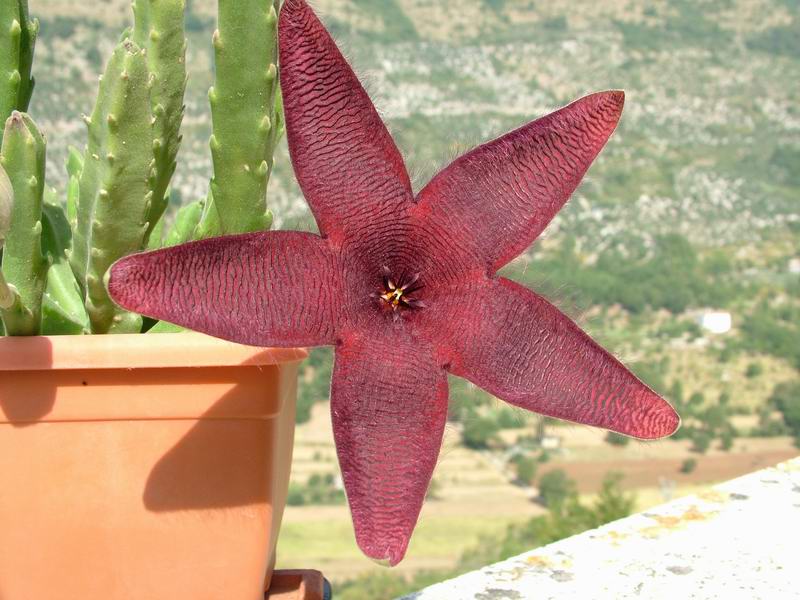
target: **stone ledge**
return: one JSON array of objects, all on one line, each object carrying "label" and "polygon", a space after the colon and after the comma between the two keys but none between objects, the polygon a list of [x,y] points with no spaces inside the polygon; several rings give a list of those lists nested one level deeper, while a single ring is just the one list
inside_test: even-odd
[{"label": "stone ledge", "polygon": [[402,600],[448,600],[641,599],[747,599],[782,600],[800,597],[800,461],[799,457],[773,467],[726,482],[703,494],[682,498],[484,568],[435,585],[408,596]]}]

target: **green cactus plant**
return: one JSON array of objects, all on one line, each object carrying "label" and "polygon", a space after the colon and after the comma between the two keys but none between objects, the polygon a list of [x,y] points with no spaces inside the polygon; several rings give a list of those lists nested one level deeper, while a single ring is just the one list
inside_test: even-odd
[{"label": "green cactus plant", "polygon": [[136,44],[146,52],[148,70],[152,78],[151,104],[154,121],[153,130],[153,149],[155,161],[151,184],[153,195],[147,219],[149,225],[147,238],[160,221],[169,201],[167,190],[176,168],[176,159],[181,140],[179,132],[184,113],[183,101],[187,78],[185,59],[186,49],[186,39],[184,29],[185,0],[136,0],[133,4],[135,19],[133,38]]},{"label": "green cactus plant", "polygon": [[[0,165],[0,251],[2,251],[5,243],[5,239],[10,230],[14,199],[12,185],[3,167]],[[15,289],[9,285],[5,278],[2,268],[0,268],[0,311],[12,308],[18,300],[18,295]],[[4,332],[4,326],[3,321],[0,317],[0,333]]]},{"label": "green cactus plant", "polygon": [[2,265],[5,280],[14,287],[19,297],[11,308],[1,310],[6,332],[13,335],[36,335],[40,332],[42,299],[49,265],[42,253],[41,245],[45,158],[45,141],[32,119],[24,113],[14,111],[7,121],[0,150],[0,164],[8,175],[13,193],[14,200],[11,215],[11,227],[5,238]]},{"label": "green cactus plant", "polygon": [[[92,115],[85,117],[89,139],[84,152],[71,147],[66,164],[68,179],[64,201],[44,185],[45,140],[27,111],[34,83],[30,72],[39,22],[29,17],[27,0],[9,0],[0,4],[0,118],[7,124],[0,140],[0,334],[13,335],[108,333],[138,333],[153,326],[138,315],[122,310],[110,300],[103,281],[112,262],[130,253],[223,233],[241,233],[268,228],[272,220],[265,201],[273,153],[282,131],[282,112],[277,74],[277,0],[219,1],[219,28],[213,38],[217,67],[216,86],[209,92],[213,124],[211,144],[214,172],[207,197],[182,207],[175,215],[165,215],[170,195],[169,184],[176,168],[187,78],[184,16],[187,0],[133,0],[134,26],[123,34],[104,70]],[[160,322],[150,331],[172,331],[176,327]]]},{"label": "green cactus plant", "polygon": [[280,101],[277,64],[277,26],[279,1],[249,0],[219,0],[218,11],[219,26],[213,37],[216,65],[216,81],[209,92],[213,129],[210,144],[214,168],[214,175],[196,237],[264,230],[271,226],[272,216],[266,205],[266,189],[272,169],[272,158],[281,128],[278,115],[282,114]]},{"label": "green cactus plant", "polygon": [[153,119],[150,102],[149,73],[144,51],[129,39],[124,39],[115,48],[102,79],[97,103],[91,117],[86,119],[89,132],[89,139],[80,178],[76,229],[70,261],[84,295],[93,331],[99,333],[117,332],[134,333],[141,330],[141,317],[121,310],[109,298],[103,282],[106,271],[117,259],[144,248],[149,227],[148,218],[153,203],[152,173],[155,168],[153,153]]},{"label": "green cactus plant", "polygon": [[175,217],[175,221],[171,230],[164,240],[163,246],[168,247],[184,243],[192,239],[196,228],[202,216],[205,202],[199,200],[181,207],[178,211]]},{"label": "green cactus plant", "polygon": [[42,309],[42,331],[81,335],[91,332],[91,327],[80,290],[68,260],[68,252],[71,246],[72,232],[67,217],[59,203],[54,191],[45,192],[45,203],[43,207],[42,247],[50,263]]},{"label": "green cactus plant", "polygon": [[70,146],[68,157],[66,163],[66,167],[68,178],[66,200],[66,214],[71,231],[77,229],[77,210],[80,194],[80,178],[83,168],[83,155],[76,149]]},{"label": "green cactus plant", "polygon": [[[0,5],[0,118],[3,124],[14,110],[27,111],[34,85],[31,70],[35,43],[39,28],[38,20],[29,19],[27,0],[4,0]],[[0,133],[0,144],[2,141],[2,133]]]}]

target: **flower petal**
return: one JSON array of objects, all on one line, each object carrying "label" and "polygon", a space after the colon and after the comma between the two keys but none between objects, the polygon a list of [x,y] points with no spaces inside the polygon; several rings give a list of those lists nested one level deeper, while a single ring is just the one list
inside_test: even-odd
[{"label": "flower petal", "polygon": [[337,261],[325,240],[313,234],[297,232],[261,232],[205,240],[123,258],[111,267],[108,288],[112,298],[126,309],[236,342],[261,346],[302,346],[334,343],[341,316],[339,309],[341,286]]},{"label": "flower petal", "polygon": [[590,95],[499,138],[478,147],[459,158],[435,176],[417,197],[418,204],[413,213],[426,238],[434,241],[444,259],[432,267],[446,275],[456,275],[459,271],[475,269],[486,270],[491,274],[528,247],[566,202],[615,128],[623,108],[624,92],[610,91]]},{"label": "flower petal", "polygon": [[365,554],[376,560],[397,564],[404,555],[420,511],[440,449],[447,412],[447,380],[445,371],[434,363],[430,346],[413,340],[403,333],[403,324],[399,323],[376,335],[347,336],[336,350],[331,396],[331,404],[334,435],[358,543]]},{"label": "flower petal", "polygon": [[506,279],[480,279],[449,293],[443,292],[430,302],[431,308],[420,312],[419,326],[429,339],[436,339],[441,361],[449,362],[449,372],[467,379],[503,400],[529,410],[566,420],[613,430],[636,438],[651,439],[671,435],[677,428],[681,419],[668,403],[639,380],[616,359],[596,343],[566,316],[544,299],[526,288]]},{"label": "flower petal", "polygon": [[281,78],[289,150],[298,181],[315,217],[321,233],[334,239],[358,238],[378,229],[381,222],[391,224],[414,203],[408,175],[399,151],[364,89],[326,30],[304,0],[286,0],[281,11],[279,30]]}]

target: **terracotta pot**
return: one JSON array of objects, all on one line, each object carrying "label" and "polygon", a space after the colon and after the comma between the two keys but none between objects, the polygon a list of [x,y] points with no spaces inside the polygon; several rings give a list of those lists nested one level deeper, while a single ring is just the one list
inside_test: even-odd
[{"label": "terracotta pot", "polygon": [[272,574],[275,545],[286,498],[293,442],[297,367],[307,353],[298,349],[262,349],[237,345],[198,334],[0,338],[0,599],[5,600],[260,600]]}]

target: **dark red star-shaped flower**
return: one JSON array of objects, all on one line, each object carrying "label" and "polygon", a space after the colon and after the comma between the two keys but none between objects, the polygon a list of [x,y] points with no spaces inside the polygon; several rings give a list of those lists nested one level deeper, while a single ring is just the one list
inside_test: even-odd
[{"label": "dark red star-shaped flower", "polygon": [[526,288],[496,275],[497,270],[526,249],[565,203],[613,131],[622,111],[624,96],[619,90],[592,94],[465,154],[442,171],[415,197],[402,158],[361,84],[314,13],[303,0],[286,0],[279,22],[281,76],[289,147],[297,178],[318,224],[320,235],[288,231],[265,232],[212,239],[128,257],[113,266],[108,286],[114,300],[127,309],[241,343],[263,346],[336,345],[330,402],[335,440],[359,547],[370,557],[395,564],[403,558],[440,450],[448,403],[447,372],[464,378],[513,405],[553,417],[605,428],[645,440],[670,435],[680,424],[675,410],[545,299]]}]

